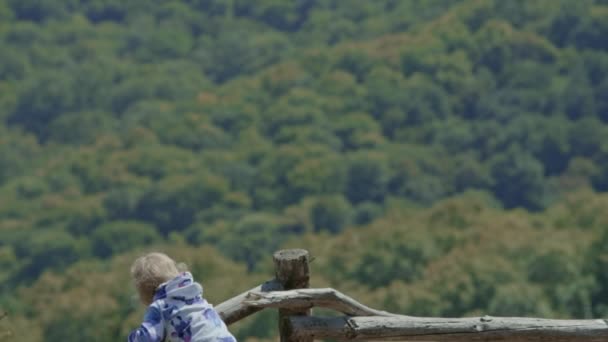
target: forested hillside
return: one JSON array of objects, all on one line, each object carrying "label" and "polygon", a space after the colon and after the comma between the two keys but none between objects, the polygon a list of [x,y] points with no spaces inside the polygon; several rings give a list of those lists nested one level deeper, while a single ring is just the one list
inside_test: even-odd
[{"label": "forested hillside", "polygon": [[[0,322],[0,340],[5,327],[22,341],[112,341],[123,338],[142,316],[128,278],[129,263],[144,250],[161,249],[190,264],[205,286],[207,296],[215,304],[271,276],[270,253],[288,245],[309,248],[314,256],[313,283],[333,286],[375,307],[415,315],[463,316],[481,313],[554,317],[606,317],[608,313],[608,95],[608,1],[604,0],[351,0],[65,0],[0,0],[0,307],[10,315]],[[275,323],[272,313],[264,313],[234,327],[239,338],[274,339]]]}]

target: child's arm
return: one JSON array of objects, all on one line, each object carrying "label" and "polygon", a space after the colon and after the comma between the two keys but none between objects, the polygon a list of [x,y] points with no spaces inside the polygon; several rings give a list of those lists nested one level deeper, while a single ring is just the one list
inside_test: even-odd
[{"label": "child's arm", "polygon": [[151,304],[148,308],[144,316],[144,320],[140,327],[130,333],[128,338],[128,342],[159,342],[163,340],[164,336],[164,329],[162,319],[162,315],[160,310],[155,304]]}]

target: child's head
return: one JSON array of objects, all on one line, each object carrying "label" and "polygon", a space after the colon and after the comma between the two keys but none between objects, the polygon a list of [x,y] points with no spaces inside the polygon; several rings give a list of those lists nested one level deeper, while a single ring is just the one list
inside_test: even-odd
[{"label": "child's head", "polygon": [[144,304],[148,305],[152,302],[154,294],[159,285],[178,276],[180,272],[185,271],[185,266],[179,265],[164,253],[153,252],[143,256],[135,260],[131,268],[131,274],[136,288],[139,294],[140,299]]}]

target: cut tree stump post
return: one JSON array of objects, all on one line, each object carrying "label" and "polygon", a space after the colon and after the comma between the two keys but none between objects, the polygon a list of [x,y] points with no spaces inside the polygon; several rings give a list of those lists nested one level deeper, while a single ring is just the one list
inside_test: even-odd
[{"label": "cut tree stump post", "polygon": [[[283,286],[284,290],[291,290],[296,289],[309,288],[309,281],[310,277],[309,270],[309,255],[308,251],[301,249],[289,249],[287,250],[281,250],[274,253],[273,257],[276,273],[276,278]],[[279,309],[279,329],[281,342],[310,342],[314,339],[310,337],[297,337],[293,335],[290,326],[290,317],[295,316],[311,316],[311,311],[310,307],[305,309]]]}]

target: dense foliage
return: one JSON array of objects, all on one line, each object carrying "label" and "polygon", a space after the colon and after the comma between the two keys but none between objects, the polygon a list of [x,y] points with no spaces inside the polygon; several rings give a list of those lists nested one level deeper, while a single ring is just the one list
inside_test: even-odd
[{"label": "dense foliage", "polygon": [[[128,263],[144,249],[162,249],[191,264],[215,303],[245,289],[273,273],[268,259],[273,250],[287,246],[307,247],[316,255],[314,282],[339,288],[373,306],[409,314],[455,316],[478,314],[587,317],[608,315],[608,197],[602,193],[608,190],[608,19],[607,0],[458,0],[349,1],[327,0],[195,0],[173,1],[147,0],[0,0],[0,307],[8,311],[11,328],[27,341],[91,340],[102,341],[121,339],[140,317],[128,285]],[[240,338],[272,339],[275,323],[273,313],[265,313],[235,327]]]}]

